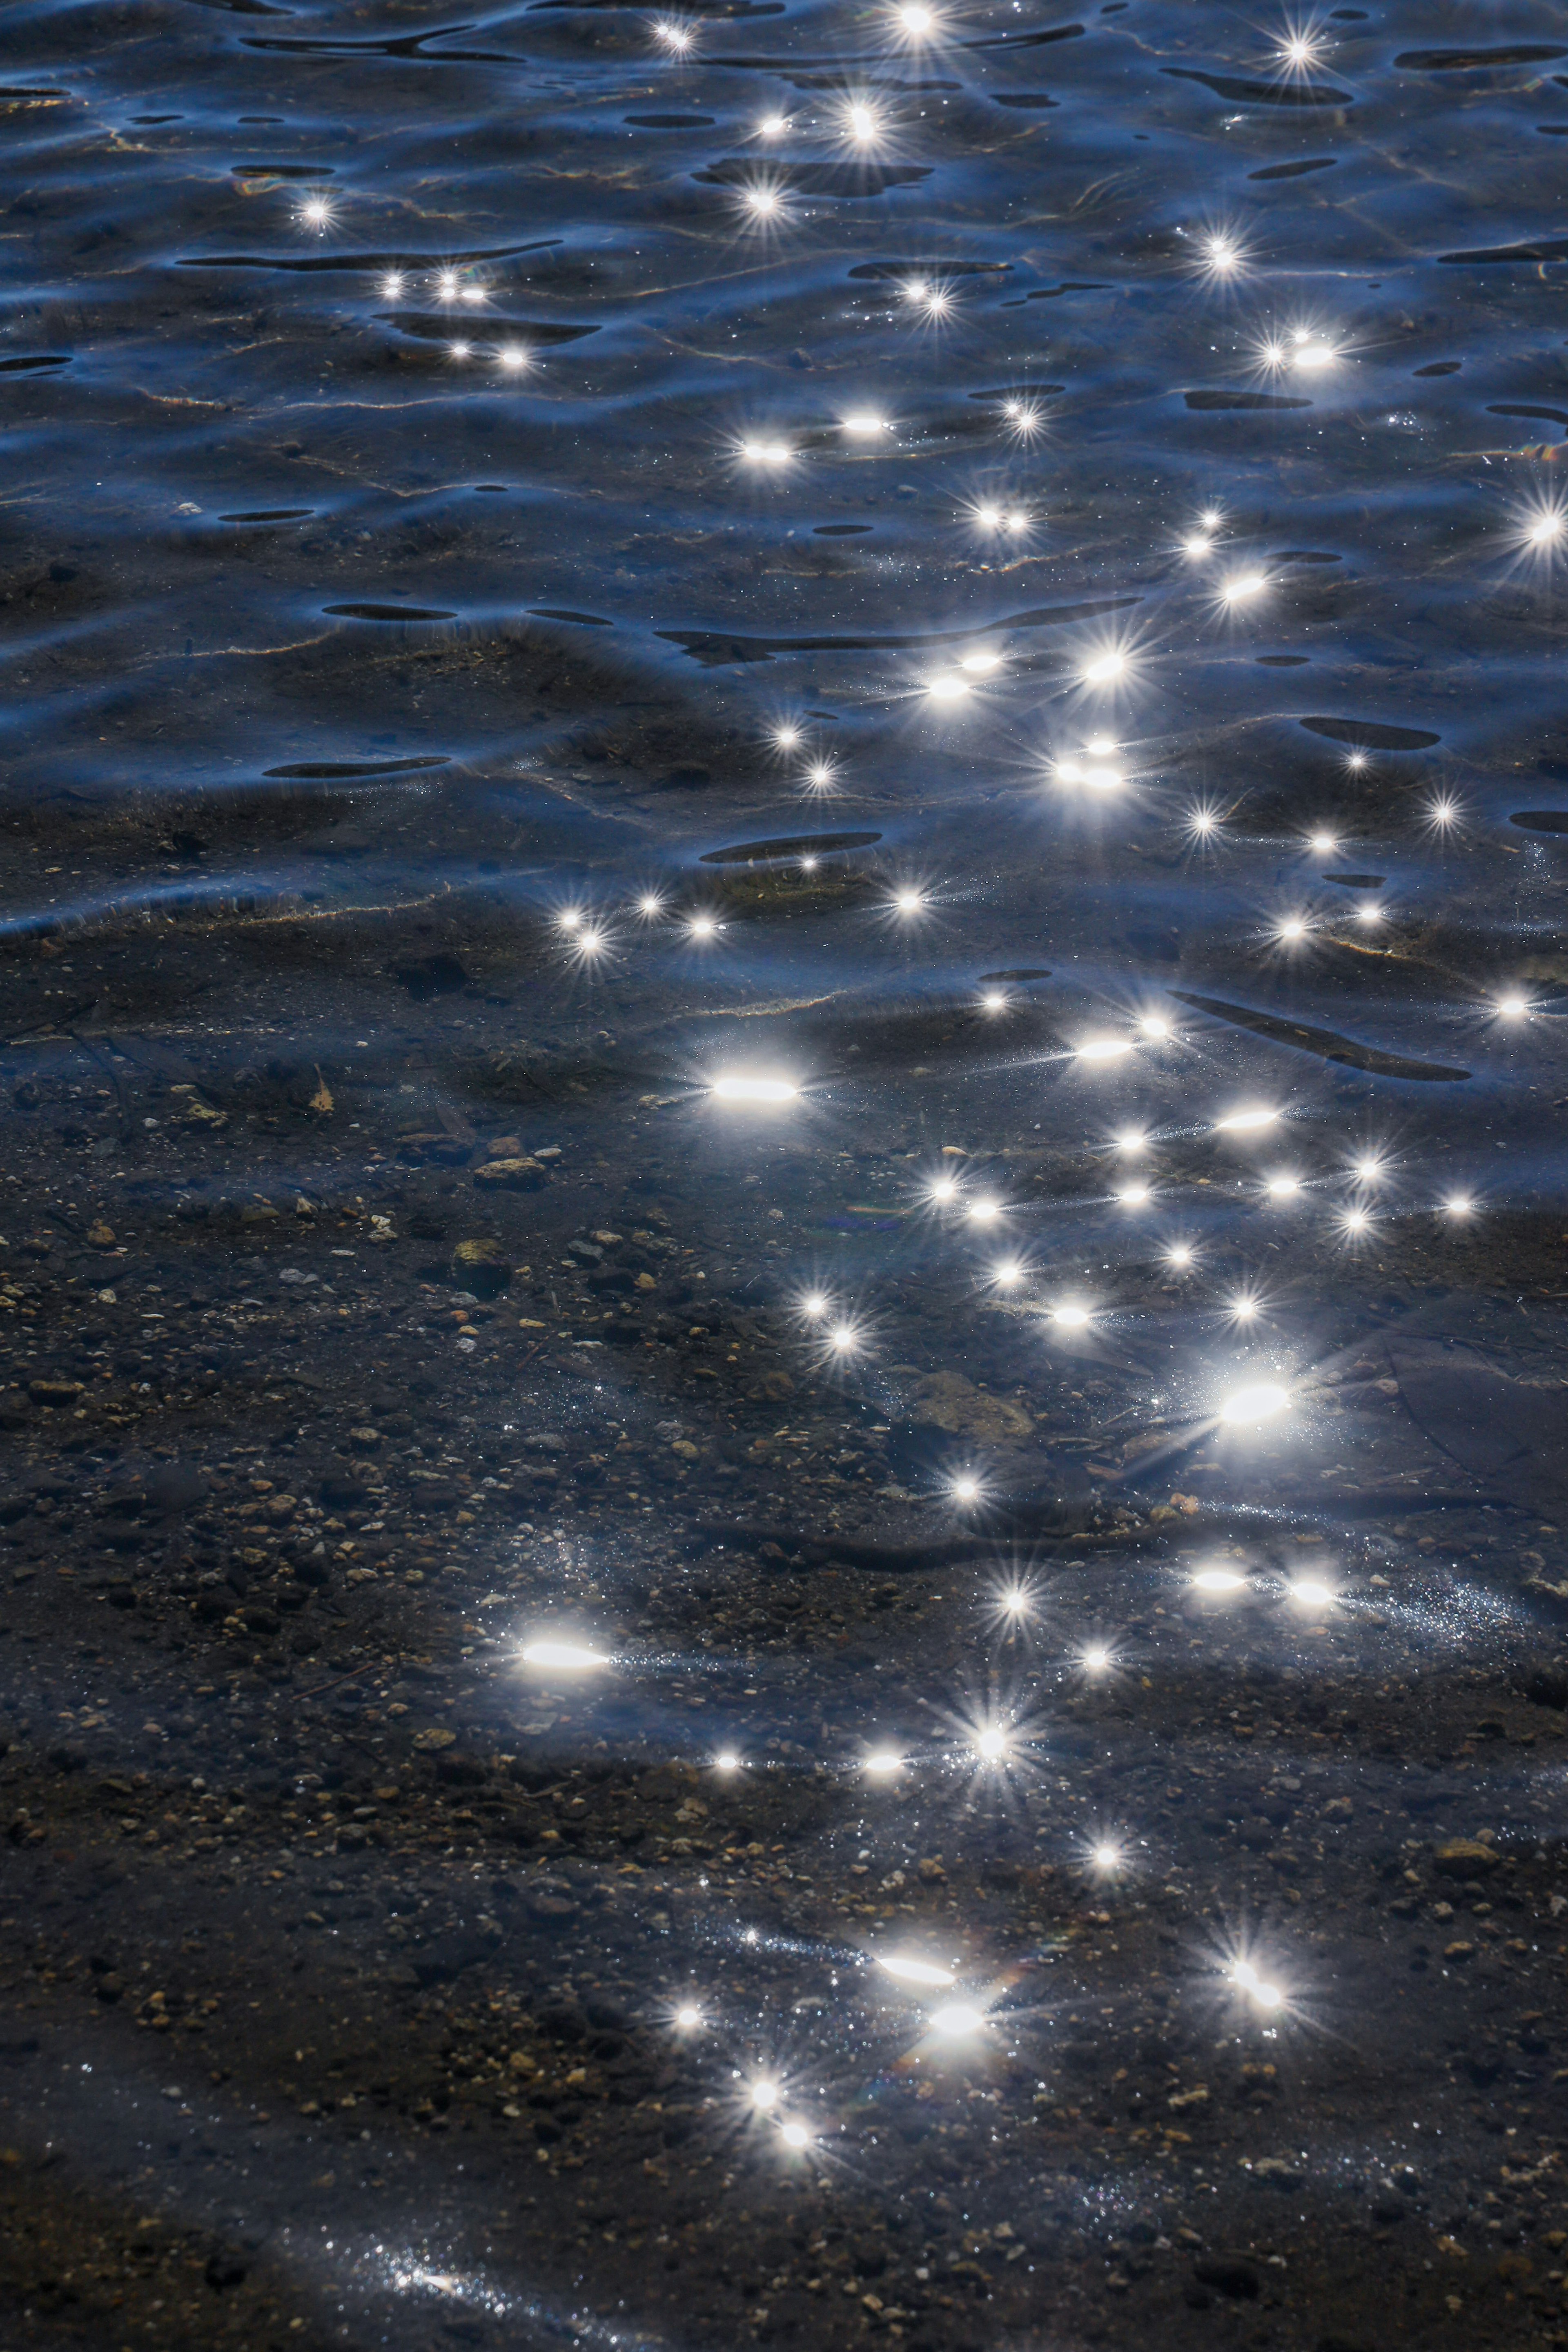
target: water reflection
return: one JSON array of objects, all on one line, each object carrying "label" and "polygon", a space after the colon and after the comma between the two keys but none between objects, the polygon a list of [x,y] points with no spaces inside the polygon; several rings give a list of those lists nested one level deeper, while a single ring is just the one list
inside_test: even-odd
[{"label": "water reflection", "polygon": [[[91,2344],[384,2340],[971,2344],[1213,2334],[1521,2344],[1557,2324],[1561,1730],[1567,1697],[1558,1042],[1563,748],[1552,625],[1565,527],[1540,306],[1562,258],[1546,196],[1560,28],[1536,10],[1461,48],[1352,10],[1251,26],[1152,0],[1059,25],[995,7],[780,15],[765,1],[686,17],[558,6],[464,29],[419,6],[341,25],[248,5],[149,45],[45,13],[17,23],[7,118],[30,247],[1,380],[12,425],[5,1011],[3,1743],[16,1936],[6,2310]],[[802,834],[800,803],[833,797],[857,831]]]}]

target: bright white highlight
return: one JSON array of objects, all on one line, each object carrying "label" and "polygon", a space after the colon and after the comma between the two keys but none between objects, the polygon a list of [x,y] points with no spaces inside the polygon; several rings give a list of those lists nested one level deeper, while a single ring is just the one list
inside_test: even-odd
[{"label": "bright white highlight", "polygon": [[664,19],[655,23],[653,29],[653,37],[658,45],[677,56],[686,56],[694,46],[696,37],[694,28],[674,20]]},{"label": "bright white highlight", "polygon": [[1223,583],[1220,591],[1221,600],[1228,605],[1249,601],[1263,592],[1268,583],[1264,573],[1254,572],[1234,575]]},{"label": "bright white highlight", "polygon": [[1237,1110],[1215,1122],[1215,1132],[1244,1133],[1258,1131],[1274,1124],[1280,1115],[1275,1108],[1256,1107]]},{"label": "bright white highlight", "polygon": [[1078,1329],[1085,1328],[1090,1321],[1089,1311],[1079,1305],[1068,1303],[1058,1304],[1051,1309],[1049,1318],[1052,1323],[1062,1328]]},{"label": "bright white highlight", "polygon": [[966,2038],[983,2030],[985,2021],[981,2012],[965,2004],[949,2004],[934,2013],[930,2020],[931,2030],[942,2038],[950,2040]]},{"label": "bright white highlight", "polygon": [[1284,1996],[1279,1988],[1262,1979],[1254,1967],[1247,1961],[1237,1961],[1228,1972],[1230,1981],[1247,1993],[1258,2007],[1267,2011],[1271,2011],[1282,2005]]},{"label": "bright white highlight", "polygon": [[1090,1063],[1101,1063],[1118,1059],[1133,1050],[1133,1040],[1110,1037],[1099,1037],[1083,1041],[1074,1048],[1075,1058]]},{"label": "bright white highlight", "polygon": [[545,1640],[529,1643],[521,1653],[523,1662],[532,1665],[570,1670],[591,1670],[608,1664],[609,1659],[582,1644],[556,1640]]},{"label": "bright white highlight", "polygon": [[764,2078],[752,2082],[750,2092],[751,2105],[761,2113],[770,2111],[776,2105],[779,2096],[779,2085],[771,2079]]},{"label": "bright white highlight", "polygon": [[956,1978],[950,1970],[921,1960],[900,1955],[885,1956],[878,1955],[876,1965],[898,1981],[938,1989],[949,1988],[956,1982]]},{"label": "bright white highlight", "polygon": [[1292,1174],[1281,1172],[1267,1179],[1265,1189],[1268,1195],[1271,1200],[1284,1200],[1295,1197],[1301,1190],[1300,1181]]},{"label": "bright white highlight", "polygon": [[1467,1219],[1474,1213],[1475,1203],[1469,1195],[1457,1194],[1448,1197],[1443,1203],[1444,1213],[1456,1219],[1462,1220]]},{"label": "bright white highlight", "polygon": [[1306,1608],[1315,1608],[1333,1604],[1339,1596],[1321,1581],[1302,1579],[1292,1582],[1289,1588],[1290,1598],[1297,1605]]},{"label": "bright white highlight", "polygon": [[1250,1425],[1276,1418],[1289,1407],[1289,1398],[1287,1390],[1274,1383],[1258,1383],[1241,1389],[1226,1399],[1221,1408],[1220,1418],[1228,1423]]},{"label": "bright white highlight", "polygon": [[674,2022],[683,2031],[692,2031],[703,2021],[701,2011],[694,2005],[685,2004],[676,2011]]},{"label": "bright white highlight", "polygon": [[796,1099],[798,1090],[790,1081],[781,1078],[754,1077],[740,1075],[724,1075],[715,1079],[710,1090],[715,1099],[737,1103],[778,1104]]},{"label": "bright white highlight", "polygon": [[740,1757],[732,1751],[724,1751],[714,1757],[714,1766],[717,1770],[727,1773],[739,1769],[741,1762]]},{"label": "bright white highlight", "polygon": [[889,1779],[902,1769],[903,1759],[895,1750],[883,1749],[874,1751],[864,1759],[864,1769],[874,1777]]},{"label": "bright white highlight", "polygon": [[994,1763],[1001,1760],[1006,1755],[1009,1744],[1005,1731],[997,1726],[989,1726],[977,1732],[973,1741],[974,1751],[984,1761]]},{"label": "bright white highlight", "polygon": [[772,466],[788,462],[795,454],[789,445],[778,439],[761,440],[746,439],[740,444],[739,454],[748,463]]},{"label": "bright white highlight", "polygon": [[1512,1022],[1525,1017],[1531,1009],[1528,1001],[1519,995],[1509,995],[1499,1000],[1496,1008],[1499,1017]]},{"label": "bright white highlight", "polygon": [[1083,684],[1096,686],[1110,684],[1123,676],[1127,667],[1126,656],[1117,650],[1097,657],[1088,664],[1079,674]]},{"label": "bright white highlight", "polygon": [[780,2136],[787,2146],[801,2151],[812,2145],[812,2135],[805,2125],[797,2121],[790,2121],[783,2124],[780,2128]]},{"label": "bright white highlight", "polygon": [[860,437],[871,437],[881,434],[889,429],[888,421],[874,412],[863,411],[853,413],[843,419],[843,428],[847,433]]},{"label": "bright white highlight", "polygon": [[1234,1571],[1215,1568],[1196,1571],[1190,1580],[1193,1590],[1208,1593],[1226,1593],[1237,1591],[1243,1588],[1247,1580]]}]

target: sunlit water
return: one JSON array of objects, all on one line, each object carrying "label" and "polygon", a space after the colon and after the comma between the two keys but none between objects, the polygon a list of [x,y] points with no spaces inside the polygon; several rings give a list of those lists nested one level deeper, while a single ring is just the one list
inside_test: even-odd
[{"label": "sunlit water", "polygon": [[92,2343],[860,2344],[1560,2342],[1564,1408],[1563,686],[1566,31],[1545,5],[1258,14],[1117,0],[1078,21],[998,0],[925,9],[750,0],[658,12],[567,0],[461,21],[430,7],[171,0],[160,7],[18,5],[6,15],[5,1020],[8,1865],[16,2340]]}]

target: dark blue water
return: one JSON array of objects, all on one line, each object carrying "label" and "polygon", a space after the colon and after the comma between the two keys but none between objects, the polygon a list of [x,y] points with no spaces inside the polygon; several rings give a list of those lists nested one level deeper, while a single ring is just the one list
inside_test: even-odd
[{"label": "dark blue water", "polygon": [[1121,0],[1093,11],[551,0],[489,16],[261,0],[14,5],[5,20],[5,869],[0,1736],[7,1790],[0,2332],[17,2346],[991,2346],[1531,2347],[1568,2341],[1561,2150],[1568,1619],[1563,835],[1568,27],[1549,6],[1336,8],[1300,17]]}]

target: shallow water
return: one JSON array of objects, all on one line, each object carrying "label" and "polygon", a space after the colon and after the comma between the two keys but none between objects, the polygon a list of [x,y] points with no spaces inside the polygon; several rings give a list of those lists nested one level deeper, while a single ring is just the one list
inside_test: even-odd
[{"label": "shallow water", "polygon": [[1075,19],[992,0],[917,16],[753,0],[659,15],[570,0],[463,20],[428,7],[171,0],[8,12],[5,801],[5,1187],[0,1722],[8,1809],[0,2295],[16,2344],[810,2346],[1561,2344],[1567,1408],[1563,1379],[1568,735],[1560,681],[1568,34],[1554,9],[1335,8],[1306,21],[1121,0]]}]

